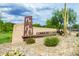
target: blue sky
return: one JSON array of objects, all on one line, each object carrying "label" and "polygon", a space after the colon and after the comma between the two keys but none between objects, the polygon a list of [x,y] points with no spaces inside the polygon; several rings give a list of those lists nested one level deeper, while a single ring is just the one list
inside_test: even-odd
[{"label": "blue sky", "polygon": [[[33,23],[40,23],[41,25],[45,25],[45,21],[50,18],[51,18],[52,14],[55,9],[60,9],[64,8],[64,3],[45,3],[31,4],[22,4],[24,3],[20,4],[22,3],[15,4],[17,3],[11,3],[7,4],[9,3],[5,4],[4,3],[0,4],[0,15],[2,15],[1,18],[2,16],[2,20],[8,21],[16,23],[23,23],[24,19],[24,16],[32,16],[33,18]],[[77,12],[77,23],[79,23],[79,16],[78,18],[79,14],[79,4],[77,3],[68,3],[67,6],[67,8],[71,8],[72,9],[76,12]]]}]

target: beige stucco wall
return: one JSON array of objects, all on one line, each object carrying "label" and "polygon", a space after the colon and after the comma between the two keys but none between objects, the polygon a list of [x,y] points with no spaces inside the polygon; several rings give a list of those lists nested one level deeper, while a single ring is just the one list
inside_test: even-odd
[{"label": "beige stucco wall", "polygon": [[[15,24],[13,30],[12,39],[12,43],[23,43],[23,39],[22,38],[23,34],[24,26],[23,24]],[[46,28],[34,27],[33,28],[33,34],[37,34],[35,33],[37,32],[50,31],[56,31],[56,29]]]}]

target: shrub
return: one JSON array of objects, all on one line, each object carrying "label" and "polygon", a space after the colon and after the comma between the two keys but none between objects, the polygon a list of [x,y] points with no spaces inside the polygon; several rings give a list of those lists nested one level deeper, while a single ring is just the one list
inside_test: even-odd
[{"label": "shrub", "polygon": [[9,51],[2,56],[24,56],[24,54],[19,50],[11,50],[13,51]]},{"label": "shrub", "polygon": [[78,34],[77,32],[76,37],[79,37],[79,33]]},{"label": "shrub", "polygon": [[37,23],[36,23],[32,25],[36,27],[41,27],[41,25]]},{"label": "shrub", "polygon": [[26,39],[26,41],[27,44],[31,44],[35,43],[35,40],[33,38],[30,38]]},{"label": "shrub", "polygon": [[45,38],[44,45],[49,47],[54,46],[55,46],[59,43],[59,39],[56,37],[52,37],[50,38]]}]

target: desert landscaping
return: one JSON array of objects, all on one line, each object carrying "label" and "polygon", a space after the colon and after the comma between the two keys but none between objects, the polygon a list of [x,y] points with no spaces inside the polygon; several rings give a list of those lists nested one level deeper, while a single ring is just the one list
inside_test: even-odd
[{"label": "desert landscaping", "polygon": [[[10,16],[12,15],[12,17],[11,18],[7,16],[8,18],[9,20],[8,21],[6,20],[7,18],[3,19],[3,15],[4,16],[3,14],[2,16],[3,12],[0,13],[1,14],[0,21],[0,56],[79,56],[79,23],[76,21],[78,21],[78,17],[77,17],[79,13],[78,12],[78,11],[72,8],[67,7],[69,4],[63,3],[65,4],[59,4],[57,5],[62,5],[63,7],[59,9],[54,10],[52,9],[51,11],[53,10],[53,14],[52,11],[51,13],[50,11],[51,17],[47,17],[50,15],[46,15],[49,13],[49,10],[47,9],[51,9],[49,7],[44,9],[38,9],[41,7],[37,8],[34,7],[31,14],[29,13],[27,13],[32,11],[28,9],[25,8],[27,7],[23,7],[26,9],[19,8],[17,10],[16,6],[17,5],[13,5],[16,7],[13,9],[12,10],[14,11],[8,11],[11,13]],[[42,15],[40,11],[46,9],[47,14],[43,13]],[[20,6],[20,7],[25,6],[23,4],[22,6]],[[31,15],[27,15],[26,13],[30,14]],[[70,4],[72,5],[77,5],[75,4]],[[20,11],[22,14],[22,15],[20,15]],[[23,11],[25,14],[23,15]],[[31,5],[26,5],[29,6]],[[49,3],[48,5],[50,5]],[[19,6],[17,6],[18,8]],[[31,8],[30,6],[29,8]],[[27,10],[28,12],[26,12]],[[13,16],[14,14],[14,18]],[[19,17],[19,21],[18,19]],[[5,19],[6,21],[4,21]],[[55,8],[55,5],[54,6]],[[34,12],[36,13],[33,13]]]},{"label": "desert landscaping", "polygon": [[[27,44],[23,41],[22,37],[23,29],[23,24],[18,24],[14,25],[14,27],[12,37],[12,43],[5,44],[1,44],[0,47],[0,54],[4,55],[6,52],[14,50],[19,50],[24,54],[22,55],[31,56],[36,56],[34,55],[39,56],[53,56],[51,55],[55,56],[59,56],[57,55],[62,56],[71,56],[75,55],[73,56],[77,55],[77,52],[79,55],[78,51],[79,52],[78,48],[79,50],[79,42],[78,44],[79,40],[79,37],[77,37],[74,35],[73,34],[70,36],[66,35],[68,36],[62,36],[56,35],[56,37],[58,37],[60,42],[59,43],[56,47],[47,47],[43,44],[44,40],[46,37],[39,38],[35,38],[35,41],[37,41],[33,44]],[[52,31],[50,30],[56,31],[56,29],[46,28],[34,27],[34,33],[38,31]],[[47,36],[50,37],[52,36]]]}]

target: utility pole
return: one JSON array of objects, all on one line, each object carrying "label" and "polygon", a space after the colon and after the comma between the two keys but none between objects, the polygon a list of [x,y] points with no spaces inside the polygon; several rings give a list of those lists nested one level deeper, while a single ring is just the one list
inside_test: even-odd
[{"label": "utility pole", "polygon": [[68,21],[67,17],[67,13],[66,2],[64,5],[64,30],[63,28],[64,32],[65,36],[67,33],[67,21]]}]

